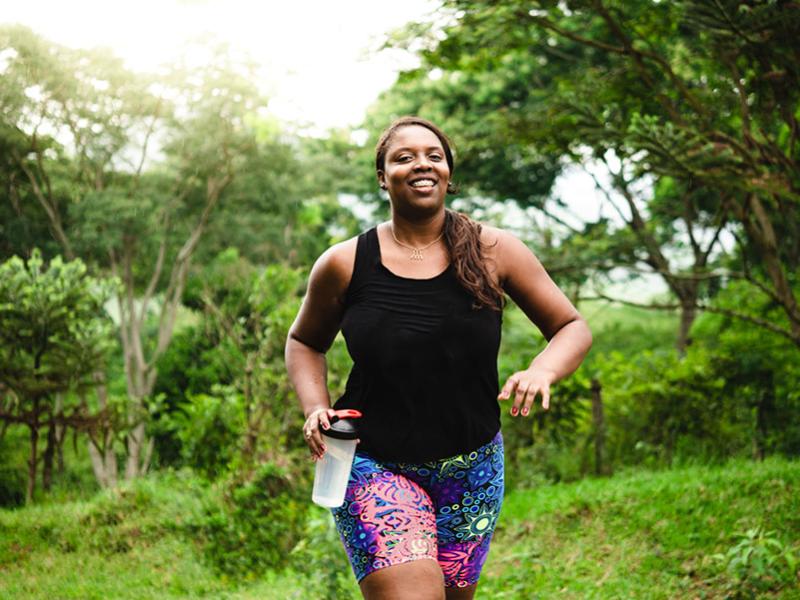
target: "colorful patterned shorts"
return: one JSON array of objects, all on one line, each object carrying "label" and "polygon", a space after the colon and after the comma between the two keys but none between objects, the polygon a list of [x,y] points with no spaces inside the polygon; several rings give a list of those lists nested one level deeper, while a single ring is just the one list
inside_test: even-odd
[{"label": "colorful patterned shorts", "polygon": [[477,582],[488,553],[490,542],[503,499],[504,483],[503,435],[499,432],[492,441],[469,453],[420,464],[380,462],[362,452],[356,452],[344,504],[331,510],[355,575],[359,582],[367,575],[382,568],[423,558],[438,560],[447,587],[466,587]]}]

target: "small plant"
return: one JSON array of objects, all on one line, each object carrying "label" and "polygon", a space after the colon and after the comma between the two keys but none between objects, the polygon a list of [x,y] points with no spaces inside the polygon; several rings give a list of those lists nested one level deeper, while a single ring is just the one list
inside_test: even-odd
[{"label": "small plant", "polygon": [[796,577],[797,560],[790,547],[785,546],[776,536],[775,531],[766,531],[759,527],[749,529],[746,533],[735,535],[740,540],[724,554],[715,554],[710,558],[724,565],[727,573],[731,579],[732,590],[738,597],[749,598],[760,592],[778,589],[795,581]]}]

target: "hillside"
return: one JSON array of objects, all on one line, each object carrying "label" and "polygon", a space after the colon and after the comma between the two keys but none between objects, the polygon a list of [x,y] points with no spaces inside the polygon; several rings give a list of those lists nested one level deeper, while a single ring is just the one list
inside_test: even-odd
[{"label": "hillside", "polygon": [[[771,458],[762,463],[735,460],[718,467],[691,467],[659,472],[632,471],[607,479],[592,479],[513,492],[506,497],[499,527],[477,597],[494,599],[569,598],[800,598],[796,563],[793,578],[786,557],[800,557],[800,462]],[[319,597],[322,587],[303,582],[349,580],[320,570],[332,563],[341,566],[342,550],[337,546],[325,514],[315,512],[310,543],[317,560],[294,561],[288,570],[237,584],[213,572],[203,559],[201,544],[193,535],[191,525],[210,492],[185,473],[150,478],[116,493],[103,493],[88,501],[0,511],[0,597],[12,599],[120,598],[225,598],[234,599]],[[753,528],[769,535],[754,538],[732,554],[725,556]],[[735,558],[748,557],[737,572]],[[355,594],[354,583],[344,585]],[[309,564],[315,572],[304,573]]]}]

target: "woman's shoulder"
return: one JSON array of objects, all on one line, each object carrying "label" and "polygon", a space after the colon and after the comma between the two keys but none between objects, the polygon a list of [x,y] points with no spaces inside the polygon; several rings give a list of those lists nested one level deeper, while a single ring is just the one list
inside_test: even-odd
[{"label": "woman's shoulder", "polygon": [[320,255],[313,267],[312,274],[316,274],[319,278],[342,290],[346,289],[349,284],[354,268],[358,235],[331,246]]},{"label": "woman's shoulder", "polygon": [[532,255],[531,250],[515,235],[507,230],[494,226],[481,223],[481,244],[484,257],[495,265],[501,282],[505,280],[509,273],[509,269],[524,255]]},{"label": "woman's shoulder", "polygon": [[482,244],[492,246],[499,246],[517,243],[521,243],[519,239],[512,233],[504,229],[484,223],[479,223],[481,230],[481,240]]}]

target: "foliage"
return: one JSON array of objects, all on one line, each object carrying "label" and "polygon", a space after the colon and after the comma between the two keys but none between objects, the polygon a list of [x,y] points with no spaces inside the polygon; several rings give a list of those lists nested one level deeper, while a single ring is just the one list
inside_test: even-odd
[{"label": "foliage", "polygon": [[[6,424],[25,424],[30,432],[30,452],[26,501],[32,502],[39,460],[38,441],[40,428],[48,427],[47,446],[44,453],[43,482],[45,489],[50,487],[54,454],[63,437],[66,426],[85,429],[94,428],[104,415],[89,415],[86,403],[63,404],[63,394],[68,391],[82,391],[99,385],[98,374],[102,375],[104,360],[110,346],[112,326],[103,306],[113,290],[113,282],[100,280],[87,275],[85,266],[79,259],[65,263],[58,255],[46,266],[39,251],[35,250],[27,261],[15,256],[0,265],[0,402],[0,417]],[[60,441],[55,427],[60,427],[62,432]]]},{"label": "foliage", "polygon": [[796,581],[796,570],[798,562],[791,548],[780,541],[775,531],[764,531],[760,526],[735,535],[740,540],[725,553],[714,554],[711,558],[720,562],[731,579],[731,587],[735,597],[749,598],[756,597],[756,594],[779,589]]},{"label": "foliage", "polygon": [[205,539],[204,553],[217,570],[228,575],[252,578],[267,569],[279,568],[285,564],[287,555],[302,537],[309,503],[304,482],[294,478],[285,470],[269,463],[259,466],[252,480],[240,484],[233,481],[226,491],[222,505],[207,504],[205,517],[199,524],[198,531]]},{"label": "foliage", "polygon": [[[416,49],[422,66],[406,74],[385,97],[388,105],[404,103],[407,94],[422,107],[429,96],[436,107],[439,95],[451,98],[466,89],[469,98],[438,109],[443,121],[478,145],[486,138],[499,157],[507,147],[526,157],[540,155],[553,165],[562,159],[585,164],[593,160],[604,172],[606,200],[632,235],[590,235],[591,229],[604,229],[603,217],[569,233],[577,241],[576,258],[592,255],[589,271],[602,272],[614,265],[661,275],[683,311],[678,347],[682,352],[689,343],[687,331],[695,312],[725,281],[711,282],[722,276],[746,280],[755,294],[768,296],[790,322],[732,308],[726,311],[800,344],[800,314],[793,286],[800,254],[800,222],[798,172],[800,88],[796,66],[800,20],[790,3],[687,0],[679,2],[617,1],[586,2],[443,0],[441,19],[409,26],[396,43]],[[506,168],[534,180],[511,196],[524,203],[528,192],[548,180],[522,159],[506,156],[499,161]],[[717,242],[723,229],[736,236],[735,255],[721,261]],[[510,196],[501,183],[486,175],[482,182],[485,193],[501,201]],[[474,122],[491,129],[488,135],[467,126]],[[588,272],[576,273],[578,283],[586,280]],[[550,206],[551,217],[564,207]],[[478,154],[491,164],[490,152]]]},{"label": "foliage", "polygon": [[[157,362],[169,346],[193,259],[202,261],[233,245],[259,263],[308,261],[332,237],[348,231],[353,221],[304,175],[310,165],[300,165],[298,145],[273,122],[266,123],[257,115],[266,102],[254,82],[255,64],[233,58],[229,47],[199,48],[204,58],[195,64],[188,58],[147,77],[127,70],[120,60],[103,52],[65,49],[20,26],[0,28],[0,46],[5,60],[0,131],[2,193],[18,222],[44,221],[66,257],[81,256],[94,272],[114,274],[122,282],[116,303],[128,402],[120,407],[130,426],[126,436],[126,478],[135,476],[149,468],[152,443],[145,432],[151,405],[156,402]],[[106,443],[97,471],[101,483],[116,480],[116,464]],[[324,196],[322,215],[339,221],[333,232],[304,199],[304,194]],[[15,236],[13,242],[28,250],[44,232],[40,227],[25,227],[32,238]]]},{"label": "foliage", "polygon": [[58,256],[46,264],[39,251],[35,250],[27,261],[15,256],[0,265],[0,382],[12,390],[21,401],[28,401],[73,388],[93,385],[90,377],[99,366],[108,349],[111,335],[111,324],[103,307],[112,290],[112,283],[88,276],[86,267],[81,260],[65,262]]},{"label": "foliage", "polygon": [[179,447],[181,462],[173,459],[173,463],[190,466],[211,480],[215,479],[226,473],[235,459],[241,443],[244,414],[242,395],[229,386],[214,385],[210,394],[189,394],[186,401],[177,405],[169,412],[162,412],[156,427],[157,432],[171,434]]},{"label": "foliage", "polygon": [[338,600],[344,598],[360,598],[360,593],[347,557],[330,511],[314,505],[310,507],[306,528],[303,537],[290,553],[290,564],[299,572],[314,574],[306,583],[305,593],[309,596],[323,600]]}]

